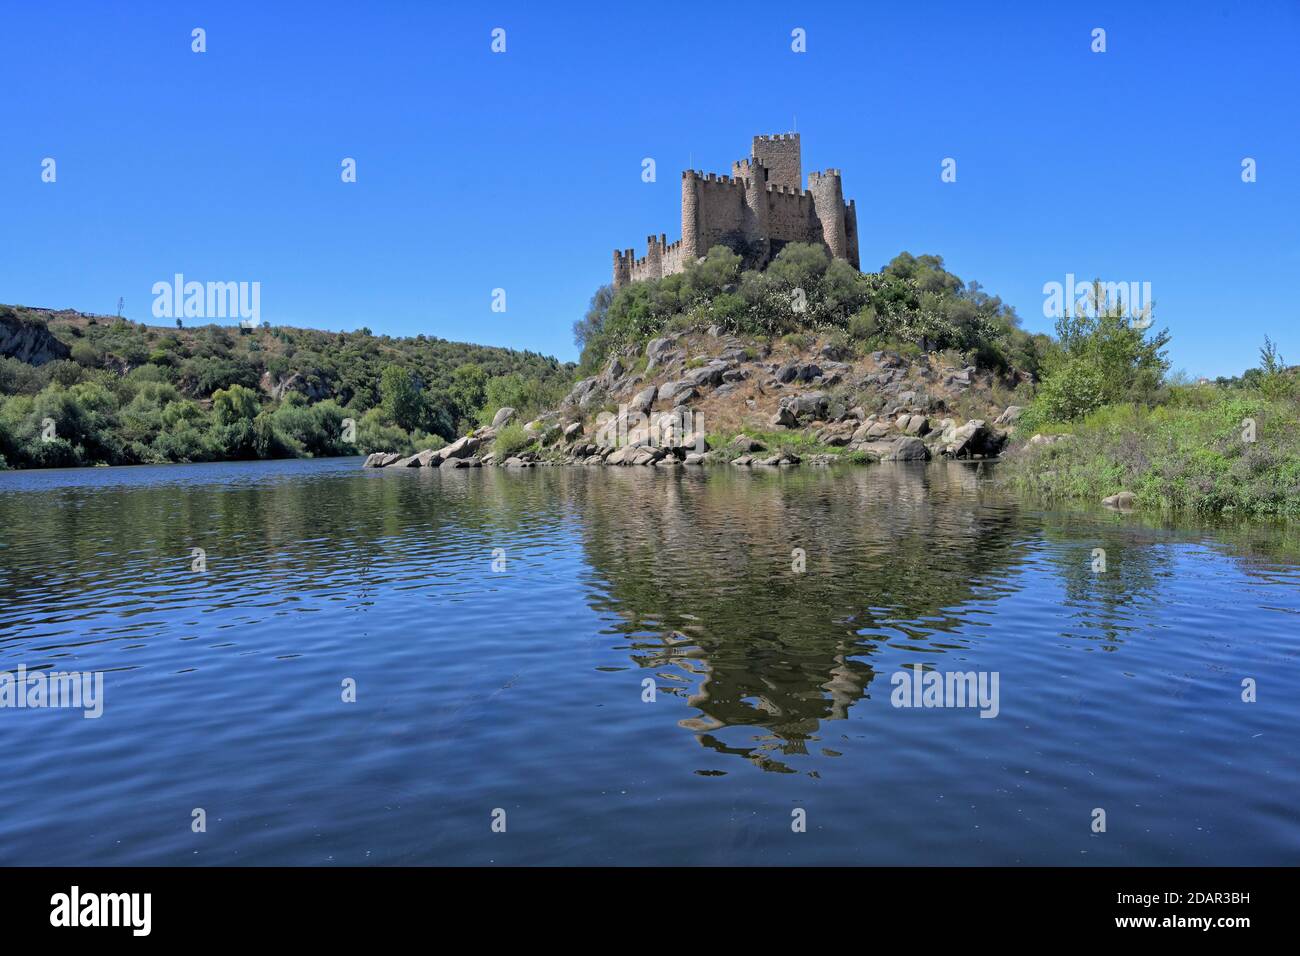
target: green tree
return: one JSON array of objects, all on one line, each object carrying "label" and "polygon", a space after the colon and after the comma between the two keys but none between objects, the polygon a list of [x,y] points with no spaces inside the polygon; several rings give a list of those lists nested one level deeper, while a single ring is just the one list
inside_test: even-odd
[{"label": "green tree", "polygon": [[396,365],[389,365],[383,371],[380,382],[381,407],[388,420],[409,432],[421,426],[425,416],[425,408],[419,382],[410,370]]},{"label": "green tree", "polygon": [[259,413],[259,404],[257,395],[250,389],[235,383],[226,389],[221,389],[213,393],[213,413],[218,424],[229,425],[242,420],[253,420]]}]

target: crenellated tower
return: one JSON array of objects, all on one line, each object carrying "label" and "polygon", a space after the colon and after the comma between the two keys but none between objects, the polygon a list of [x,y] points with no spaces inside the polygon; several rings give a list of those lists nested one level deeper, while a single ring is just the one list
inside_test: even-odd
[{"label": "crenellated tower", "polygon": [[807,190],[802,187],[801,145],[798,133],[753,137],[750,157],[733,163],[730,176],[686,170],[682,174],[681,213],[682,239],[669,245],[665,234],[648,236],[646,257],[637,260],[632,250],[614,251],[613,283],[617,289],[631,282],[659,278],[679,272],[708,252],[710,246],[721,244],[744,250],[761,268],[788,242],[822,243],[832,255],[859,267],[857,220],[854,203],[844,203],[841,174],[838,169],[809,173]]}]

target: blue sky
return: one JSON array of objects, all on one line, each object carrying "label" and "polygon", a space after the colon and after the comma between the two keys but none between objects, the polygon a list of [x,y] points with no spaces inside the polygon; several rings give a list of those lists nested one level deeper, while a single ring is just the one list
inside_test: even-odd
[{"label": "blue sky", "polygon": [[[679,235],[680,170],[688,165],[726,173],[754,135],[799,129],[805,170],[840,167],[847,196],[857,199],[863,268],[877,268],[899,251],[942,254],[951,270],[1014,304],[1030,330],[1048,330],[1042,287],[1067,275],[1152,283],[1156,324],[1170,327],[1174,367],[1209,376],[1249,368],[1266,332],[1300,362],[1300,113],[1300,0],[1242,3],[607,3],[442,5],[428,2],[319,3],[9,3],[0,16],[7,58],[0,107],[1,301],[111,313],[122,295],[129,318],[151,321],[152,284],[182,271],[188,279],[261,282],[261,317],[273,323],[430,335],[577,357],[570,330],[596,286],[609,280],[612,248],[643,247],[648,233]],[[358,183],[340,182],[342,158],[356,158]],[[940,162],[957,159],[957,183],[940,182]],[[490,52],[492,28],[506,29],[506,54]],[[1257,160],[1258,182],[1241,182],[1242,158]],[[207,53],[191,52],[192,28],[207,30]],[[656,159],[658,182],[641,182],[642,158]],[[807,53],[791,52],[793,28],[807,30]],[[1091,53],[1091,30],[1105,28],[1107,52]],[[57,182],[41,182],[43,158],[57,160]],[[492,289],[506,289],[506,312],[491,311]]]}]

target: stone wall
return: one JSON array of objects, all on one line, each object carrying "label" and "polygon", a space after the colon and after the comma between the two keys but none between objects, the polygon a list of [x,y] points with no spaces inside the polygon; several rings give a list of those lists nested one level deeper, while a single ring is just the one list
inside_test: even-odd
[{"label": "stone wall", "polygon": [[669,246],[664,235],[647,237],[647,256],[637,259],[632,249],[614,252],[613,282],[616,289],[630,282],[653,279],[679,272],[715,245],[746,243],[760,268],[788,242],[821,242],[832,255],[859,267],[856,211],[852,203],[844,204],[840,172],[833,169],[809,175],[808,190],[802,190],[799,134],[753,137],[752,157],[732,164],[732,176],[687,170],[682,173],[682,239]]}]

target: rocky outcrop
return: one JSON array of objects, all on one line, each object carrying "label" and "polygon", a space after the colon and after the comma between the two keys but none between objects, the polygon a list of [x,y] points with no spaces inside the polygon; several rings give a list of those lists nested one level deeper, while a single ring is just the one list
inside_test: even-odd
[{"label": "rocky outcrop", "polygon": [[21,316],[12,307],[4,306],[0,308],[0,354],[36,366],[52,361],[69,358],[70,348],[53,335],[44,321]]},{"label": "rocky outcrop", "polygon": [[1135,506],[1137,498],[1135,494],[1129,491],[1121,491],[1113,495],[1103,498],[1102,504],[1106,506],[1118,509],[1130,509]]}]

